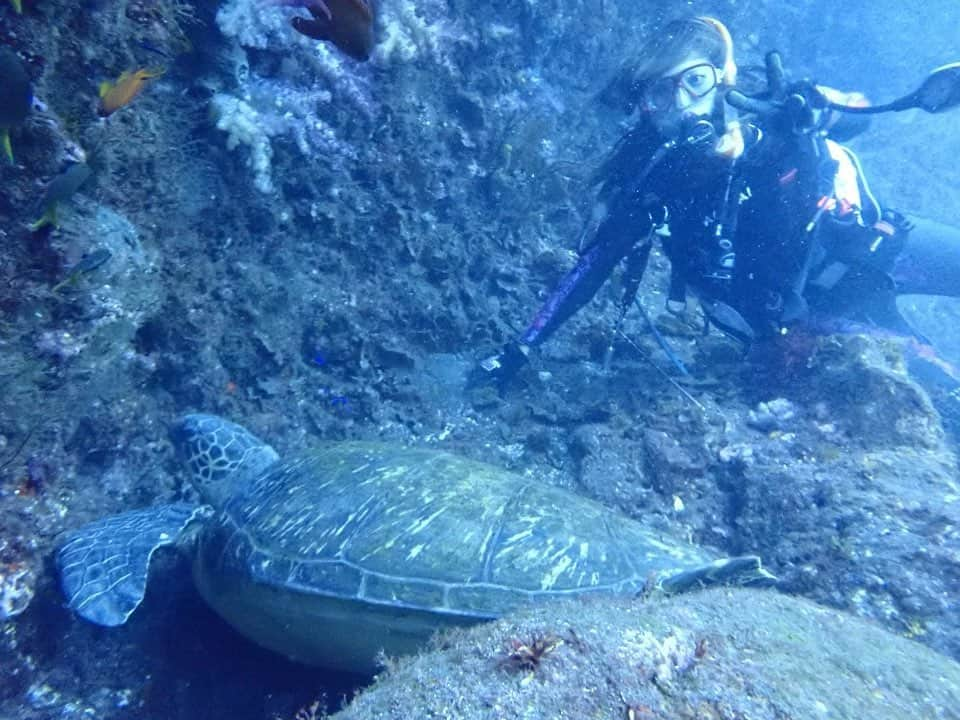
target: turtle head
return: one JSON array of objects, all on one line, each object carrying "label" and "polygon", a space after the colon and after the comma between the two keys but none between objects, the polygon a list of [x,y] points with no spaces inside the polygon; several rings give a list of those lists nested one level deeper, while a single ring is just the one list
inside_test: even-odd
[{"label": "turtle head", "polygon": [[174,444],[187,463],[191,474],[191,480],[205,502],[216,507],[222,507],[225,501],[245,485],[260,475],[279,458],[277,452],[270,446],[239,425],[213,415],[201,414],[190,414],[183,417],[174,427],[172,433]]}]

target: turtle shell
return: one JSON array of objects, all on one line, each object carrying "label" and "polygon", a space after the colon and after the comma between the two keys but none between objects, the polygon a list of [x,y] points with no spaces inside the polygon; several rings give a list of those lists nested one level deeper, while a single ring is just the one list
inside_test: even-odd
[{"label": "turtle shell", "polygon": [[415,649],[436,628],[495,618],[529,601],[602,592],[639,592],[654,574],[673,575],[708,564],[713,558],[702,549],[663,534],[578,495],[488,465],[442,452],[371,443],[336,443],[276,464],[228,501],[215,520],[206,524],[198,538],[194,576],[205,599],[234,626],[261,644],[305,662],[364,671],[371,669],[378,649],[395,655]]}]

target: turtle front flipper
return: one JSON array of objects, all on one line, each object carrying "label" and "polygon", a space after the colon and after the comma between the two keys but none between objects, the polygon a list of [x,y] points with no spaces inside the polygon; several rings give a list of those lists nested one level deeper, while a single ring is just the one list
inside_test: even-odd
[{"label": "turtle front flipper", "polygon": [[709,564],[667,577],[657,582],[660,588],[670,594],[680,593],[695,589],[719,585],[766,587],[776,584],[777,578],[762,567],[761,558],[754,556],[740,556],[717,560]]},{"label": "turtle front flipper", "polygon": [[88,524],[71,533],[56,555],[61,579],[61,585],[71,608],[86,620],[105,626],[118,626],[125,622],[143,599],[147,582],[150,559],[157,548],[176,543],[184,530],[192,521],[209,515],[210,507],[179,503],[132,511]]}]

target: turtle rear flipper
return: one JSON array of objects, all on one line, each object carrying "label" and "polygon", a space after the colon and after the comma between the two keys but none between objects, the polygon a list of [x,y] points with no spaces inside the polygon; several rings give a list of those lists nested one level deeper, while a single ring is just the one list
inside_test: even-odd
[{"label": "turtle rear flipper", "polygon": [[775,585],[777,581],[776,577],[763,568],[760,558],[755,556],[740,556],[717,560],[701,567],[679,573],[661,580],[658,584],[661,589],[670,594],[683,592],[702,587],[721,585],[764,587]]},{"label": "turtle rear flipper", "polygon": [[209,507],[180,503],[132,511],[88,524],[71,533],[56,555],[62,585],[69,607],[85,619],[103,626],[117,626],[123,624],[142,601],[145,593],[150,559],[157,548],[176,543],[184,530],[193,520],[209,514]]}]

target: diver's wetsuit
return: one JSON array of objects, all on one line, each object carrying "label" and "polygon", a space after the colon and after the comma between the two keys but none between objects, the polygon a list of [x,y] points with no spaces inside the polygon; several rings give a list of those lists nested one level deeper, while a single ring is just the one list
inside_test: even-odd
[{"label": "diver's wetsuit", "polygon": [[[651,125],[642,122],[625,138],[603,170],[606,176],[603,192],[609,209],[575,267],[563,278],[519,340],[523,345],[537,346],[594,296],[622,258],[630,256],[636,266],[645,263],[652,224],[666,211],[670,234],[663,242],[672,266],[670,299],[683,300],[689,287],[704,301],[718,301],[738,314],[758,338],[813,316],[844,316],[900,333],[913,334],[894,306],[896,293],[960,295],[960,229],[920,220],[909,234],[902,215],[884,215],[864,197],[862,222],[841,207],[818,215],[818,199],[834,191],[833,168],[820,146],[807,136],[767,131],[751,136],[747,150],[735,163],[698,148],[675,147],[651,168],[641,171],[663,142]],[[733,247],[721,247],[717,235],[717,219],[722,219],[722,239],[729,239]],[[646,174],[639,187],[631,177]]]}]

